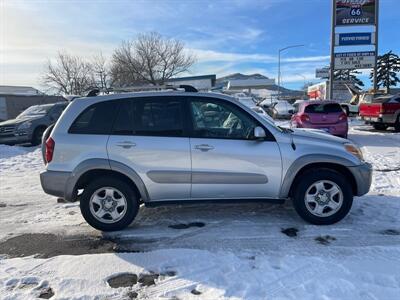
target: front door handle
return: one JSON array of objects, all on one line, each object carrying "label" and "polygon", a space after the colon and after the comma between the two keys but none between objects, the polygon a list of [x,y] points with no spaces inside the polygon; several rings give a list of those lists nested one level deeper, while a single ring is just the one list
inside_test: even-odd
[{"label": "front door handle", "polygon": [[121,147],[125,149],[130,149],[131,147],[135,147],[136,145],[137,144],[132,142],[126,141],[122,141],[124,142],[118,142],[116,145],[119,147]]},{"label": "front door handle", "polygon": [[195,149],[203,151],[203,152],[208,151],[214,149],[214,147],[210,145],[206,144],[199,144],[201,145],[197,145],[196,144]]}]

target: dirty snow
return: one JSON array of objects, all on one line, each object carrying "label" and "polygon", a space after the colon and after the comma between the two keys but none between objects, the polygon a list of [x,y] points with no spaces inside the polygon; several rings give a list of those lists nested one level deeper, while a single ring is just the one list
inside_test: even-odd
[{"label": "dirty snow", "polygon": [[[38,175],[43,167],[39,148],[0,146],[0,241],[26,233],[51,233],[67,237],[74,235],[110,238],[118,241],[118,251],[131,251],[131,253],[111,253],[74,256],[64,255],[43,259],[31,257],[0,259],[0,299],[33,299],[49,288],[54,294],[53,299],[131,299],[137,293],[139,299],[400,299],[400,134],[392,131],[378,132],[353,120],[349,138],[361,146],[366,160],[372,163],[375,169],[371,191],[368,195],[356,198],[350,215],[338,224],[322,227],[307,224],[298,217],[290,205],[248,204],[169,206],[154,208],[141,208],[136,220],[127,230],[102,236],[85,223],[76,204],[57,203],[56,198],[42,193]],[[130,287],[111,288],[106,281],[111,277],[123,273],[142,274],[160,274],[154,285],[146,286],[138,283]],[[171,276],[161,275],[171,271]]]}]

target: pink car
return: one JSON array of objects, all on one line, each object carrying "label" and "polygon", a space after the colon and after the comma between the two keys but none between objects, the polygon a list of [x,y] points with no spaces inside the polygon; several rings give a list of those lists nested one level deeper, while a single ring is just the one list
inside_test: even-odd
[{"label": "pink car", "polygon": [[292,126],[299,128],[310,128],[323,130],[333,135],[347,138],[348,128],[347,116],[339,104],[334,101],[307,101],[299,104],[297,112],[292,116],[291,121]]}]

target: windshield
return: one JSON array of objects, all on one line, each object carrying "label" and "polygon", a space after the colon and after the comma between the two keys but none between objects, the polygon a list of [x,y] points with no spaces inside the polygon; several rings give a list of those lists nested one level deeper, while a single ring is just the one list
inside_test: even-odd
[{"label": "windshield", "polygon": [[30,116],[35,116],[46,115],[53,106],[53,104],[48,104],[46,105],[38,105],[32,106],[28,108],[19,115],[16,117],[19,118]]}]

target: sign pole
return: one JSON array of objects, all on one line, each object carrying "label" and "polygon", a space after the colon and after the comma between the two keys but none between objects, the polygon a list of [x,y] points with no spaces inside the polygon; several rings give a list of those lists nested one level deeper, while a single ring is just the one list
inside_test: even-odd
[{"label": "sign pole", "polygon": [[379,0],[375,0],[375,61],[374,68],[373,85],[374,91],[376,91],[378,87],[377,84],[377,71],[378,51],[378,45],[379,37],[378,39],[379,27]]},{"label": "sign pole", "polygon": [[332,0],[332,17],[331,36],[330,62],[329,79],[329,100],[333,100],[333,92],[334,64],[334,55],[335,35],[335,31],[336,11],[336,0]]}]

